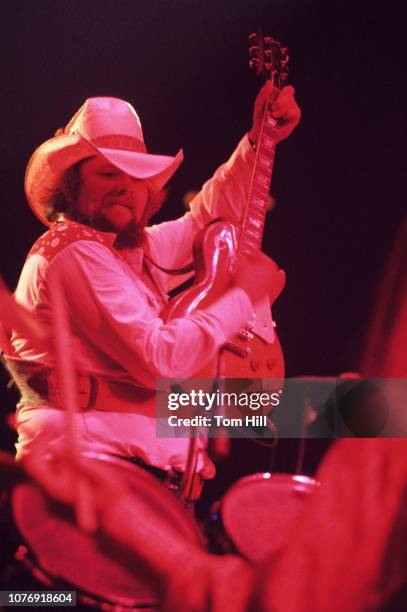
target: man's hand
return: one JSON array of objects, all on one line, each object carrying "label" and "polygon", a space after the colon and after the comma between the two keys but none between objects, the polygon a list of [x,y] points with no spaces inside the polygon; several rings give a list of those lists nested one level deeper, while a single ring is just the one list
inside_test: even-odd
[{"label": "man's hand", "polygon": [[276,264],[261,251],[255,251],[252,255],[239,258],[236,270],[233,279],[234,285],[244,289],[249,296],[253,305],[262,300],[266,295],[272,304],[283,288],[285,283],[285,272],[277,268]]},{"label": "man's hand", "polygon": [[272,110],[272,116],[278,120],[277,133],[277,140],[280,141],[288,137],[300,121],[301,115],[301,111],[297,104],[294,96],[295,92],[293,86],[288,86],[284,87],[278,92],[269,80],[260,90],[255,101],[253,116],[253,124],[248,136],[252,142],[257,143],[260,133],[261,123],[266,104],[271,102]]},{"label": "man's hand", "polygon": [[107,508],[112,500],[124,495],[127,491],[126,484],[112,474],[96,461],[92,461],[81,455],[74,457],[70,456],[69,449],[64,447],[50,454],[47,450],[45,440],[37,440],[32,449],[31,453],[22,462],[25,469],[38,483],[49,496],[56,500],[73,506],[79,527],[88,532],[95,532],[99,526],[99,514]]}]

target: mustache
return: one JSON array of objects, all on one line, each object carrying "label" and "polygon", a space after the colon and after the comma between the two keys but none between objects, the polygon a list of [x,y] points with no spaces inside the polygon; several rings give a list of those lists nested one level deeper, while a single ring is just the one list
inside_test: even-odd
[{"label": "mustache", "polygon": [[125,207],[132,211],[136,209],[137,205],[137,203],[126,200],[126,201],[119,198],[109,198],[104,201],[102,205],[102,209],[106,209],[111,207],[115,205],[120,205]]}]

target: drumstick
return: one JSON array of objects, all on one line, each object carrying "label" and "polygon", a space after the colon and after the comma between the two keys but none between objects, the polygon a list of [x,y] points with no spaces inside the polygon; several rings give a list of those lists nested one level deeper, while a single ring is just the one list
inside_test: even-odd
[{"label": "drumstick", "polygon": [[[66,410],[66,421],[68,454],[73,464],[77,461],[79,450],[78,436],[75,426],[74,416],[77,412],[77,384],[72,352],[65,297],[59,280],[54,273],[50,288],[50,298],[53,317],[53,337],[61,394],[62,405]],[[0,347],[9,354],[13,354],[13,350],[6,330],[14,329],[39,345],[49,344],[50,334],[46,326],[38,322],[27,308],[17,303],[1,277],[0,278],[0,317],[2,324],[0,328]],[[97,528],[96,515],[92,505],[90,488],[83,477],[78,477],[75,483],[75,472],[72,466],[72,486],[76,493],[75,509],[78,525],[86,531],[93,531]]]},{"label": "drumstick", "polygon": [[75,415],[79,412],[77,399],[78,395],[77,384],[77,379],[72,348],[72,336],[71,336],[65,296],[61,281],[57,275],[53,274],[50,280],[49,287],[52,318],[53,337],[61,403],[66,415],[67,447],[67,453],[72,469],[72,485],[74,493],[74,506],[77,523],[84,531],[94,531],[97,527],[97,521],[96,512],[91,498],[90,485],[75,469],[80,453],[79,437],[76,425]]},{"label": "drumstick", "polygon": [[87,477],[79,474],[76,484],[76,488],[77,496],[74,504],[76,517],[77,522],[80,528],[88,533],[95,533],[98,528],[98,518],[94,502],[92,487],[91,483]]}]

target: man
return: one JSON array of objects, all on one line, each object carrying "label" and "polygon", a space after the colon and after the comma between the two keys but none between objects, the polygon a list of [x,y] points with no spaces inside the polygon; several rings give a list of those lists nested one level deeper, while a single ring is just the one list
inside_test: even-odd
[{"label": "man", "polygon": [[[173,278],[150,262],[165,268],[180,268],[190,261],[193,239],[197,231],[219,215],[240,224],[247,197],[255,145],[259,134],[264,105],[272,94],[272,85],[268,83],[257,96],[250,135],[244,137],[229,161],[218,169],[192,202],[190,212],[178,220],[147,228],[146,224],[159,203],[161,190],[182,161],[182,150],[174,157],[149,154],[146,150],[140,120],[130,103],[114,98],[91,98],[78,110],[67,126],[35,151],[28,165],[25,184],[28,201],[35,214],[50,228],[34,245],[27,258],[16,291],[16,299],[30,310],[39,321],[49,324],[52,319],[50,292],[55,281],[62,286],[72,330],[72,345],[78,377],[80,414],[76,415],[76,425],[83,449],[132,457],[162,472],[185,469],[187,439],[156,439],[153,402],[156,377],[189,377],[215,355],[221,345],[253,316],[254,305],[264,294],[272,277],[264,267],[264,288],[256,286],[250,266],[263,266],[261,260],[239,267],[227,291],[216,303],[191,315],[164,323],[160,316]],[[61,405],[59,382],[55,379],[53,354],[29,339],[15,333],[12,339],[14,354],[8,355],[8,365],[23,394],[17,409],[17,457],[26,455],[37,437],[46,437],[51,447],[58,447],[63,439],[66,427]],[[292,87],[285,87],[273,102],[273,114],[279,120],[278,139],[284,139],[298,123],[300,115]],[[214,468],[202,448],[198,458],[197,472],[204,478],[213,476]]]}]

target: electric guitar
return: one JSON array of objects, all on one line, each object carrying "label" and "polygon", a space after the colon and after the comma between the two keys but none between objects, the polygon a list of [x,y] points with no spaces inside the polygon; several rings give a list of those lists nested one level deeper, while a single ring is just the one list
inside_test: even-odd
[{"label": "electric guitar", "polygon": [[[264,111],[246,208],[241,228],[222,220],[214,221],[198,233],[193,246],[195,277],[194,284],[170,302],[165,319],[187,316],[195,310],[209,305],[224,293],[230,286],[230,276],[239,257],[261,249],[261,245],[267,208],[277,140],[276,129],[277,122],[271,115],[272,100],[269,100]],[[197,378],[221,377],[230,378],[284,378],[284,358],[271,315],[270,307],[285,286],[285,274],[271,258],[268,263],[276,273],[274,286],[270,287],[269,296],[257,307],[254,322],[239,330],[222,348],[222,367],[219,373],[219,362],[211,363],[193,376]],[[277,92],[286,79],[288,62],[287,50],[277,41],[268,36],[264,37],[259,33],[250,35],[250,66],[261,76],[272,80]],[[258,282],[262,283],[263,279],[259,277]]]}]

